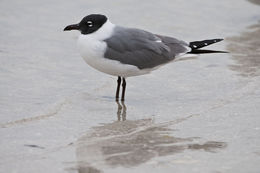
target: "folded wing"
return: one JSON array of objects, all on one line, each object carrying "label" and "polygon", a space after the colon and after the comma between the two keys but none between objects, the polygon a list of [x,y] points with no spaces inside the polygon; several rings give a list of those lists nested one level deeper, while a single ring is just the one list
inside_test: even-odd
[{"label": "folded wing", "polygon": [[178,55],[183,54],[189,52],[188,45],[184,42],[170,37],[166,37],[158,35],[153,34],[142,30],[136,29],[119,27],[117,26],[112,36],[104,41],[107,43],[107,48],[104,56],[109,59],[114,60],[120,61],[121,63],[126,64],[137,66],[139,69],[152,68],[162,64],[164,64],[174,59]]}]

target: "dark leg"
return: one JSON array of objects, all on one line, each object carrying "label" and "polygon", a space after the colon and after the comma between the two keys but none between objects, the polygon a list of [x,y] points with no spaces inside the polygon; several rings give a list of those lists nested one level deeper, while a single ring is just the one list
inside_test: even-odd
[{"label": "dark leg", "polygon": [[121,100],[122,101],[126,100],[124,99],[125,95],[126,83],[125,78],[123,78],[122,88],[123,87]]},{"label": "dark leg", "polygon": [[118,101],[119,97],[120,86],[121,82],[121,78],[122,77],[118,76],[117,83],[116,97],[116,101]]}]

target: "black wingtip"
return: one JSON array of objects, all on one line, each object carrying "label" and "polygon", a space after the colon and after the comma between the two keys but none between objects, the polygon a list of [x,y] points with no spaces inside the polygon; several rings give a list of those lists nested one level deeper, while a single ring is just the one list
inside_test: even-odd
[{"label": "black wingtip", "polygon": [[215,43],[216,42],[219,42],[225,40],[221,38],[217,39],[213,39]]},{"label": "black wingtip", "polygon": [[212,39],[208,40],[196,41],[190,42],[189,47],[193,50],[199,49],[203,47],[209,46],[210,45],[221,41],[225,39],[219,38],[217,39]]},{"label": "black wingtip", "polygon": [[192,54],[201,54],[216,53],[229,53],[231,52],[223,51],[211,50],[199,49],[195,49],[190,52],[187,53]]}]

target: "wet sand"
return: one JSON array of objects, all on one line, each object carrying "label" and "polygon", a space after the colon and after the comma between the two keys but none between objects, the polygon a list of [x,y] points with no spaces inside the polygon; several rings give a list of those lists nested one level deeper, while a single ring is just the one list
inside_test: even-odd
[{"label": "wet sand", "polygon": [[[99,0],[91,2],[80,1],[76,2],[66,1],[29,1],[2,1],[0,8],[1,37],[0,46],[0,144],[0,170],[6,172],[70,172],[90,173],[109,172],[190,172],[194,173],[207,172],[221,173],[242,172],[258,173],[260,169],[260,129],[259,106],[260,101],[259,78],[260,53],[259,48],[260,24],[259,1],[230,0],[210,1],[206,0],[184,1],[105,1]],[[125,103],[114,101],[116,78],[98,72],[86,65],[79,55],[75,43],[78,33],[65,33],[61,30],[67,25],[77,21],[87,14],[97,12],[107,14],[113,23],[134,27],[142,28],[156,33],[169,35],[188,41],[222,37],[226,40],[209,48],[220,50],[228,50],[229,54],[204,55],[171,63],[148,75],[126,79],[128,83]]]},{"label": "wet sand", "polygon": [[238,71],[240,75],[247,77],[248,76],[259,76],[260,74],[259,68],[260,66],[260,57],[259,59],[260,52],[260,48],[259,50],[260,44],[260,38],[259,40],[260,32],[260,24],[256,24],[249,27],[248,26],[248,31],[243,32],[241,35],[228,38],[229,45],[227,47],[229,51],[233,53],[233,58],[236,62],[236,63],[229,66],[233,70]]}]

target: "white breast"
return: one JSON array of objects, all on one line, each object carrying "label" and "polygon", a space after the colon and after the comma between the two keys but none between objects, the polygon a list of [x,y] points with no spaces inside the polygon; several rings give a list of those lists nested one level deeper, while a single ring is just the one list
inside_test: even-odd
[{"label": "white breast", "polygon": [[118,76],[126,77],[140,75],[148,73],[150,71],[142,71],[136,67],[132,65],[129,65],[123,64],[118,61],[108,59],[104,58],[104,54],[107,46],[105,41],[104,40],[111,36],[113,34],[113,30],[115,26],[115,25],[110,22],[109,23],[109,19],[100,29],[93,33],[84,35],[82,33],[79,37],[78,42],[78,46],[81,55],[86,62],[88,64],[94,68],[100,71],[111,75]]}]

